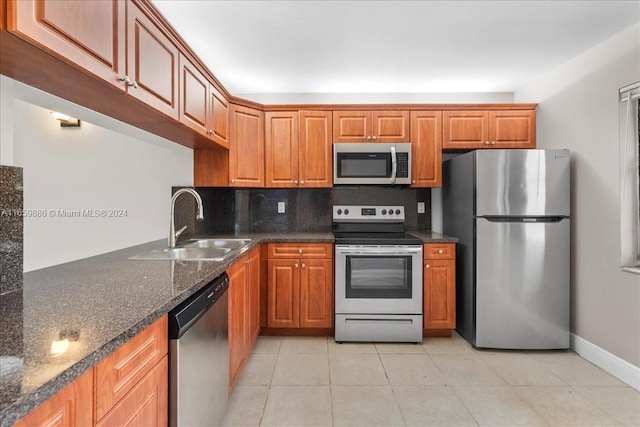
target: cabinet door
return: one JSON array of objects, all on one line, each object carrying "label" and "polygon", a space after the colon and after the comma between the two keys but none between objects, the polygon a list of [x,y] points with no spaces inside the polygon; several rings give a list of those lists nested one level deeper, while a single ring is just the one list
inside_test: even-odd
[{"label": "cabinet door", "polygon": [[332,130],[332,112],[328,111],[299,111],[299,159],[298,163],[299,167],[299,186],[310,188],[331,188],[333,185],[333,145],[331,140]]},{"label": "cabinet door", "polygon": [[248,301],[247,313],[249,330],[247,348],[247,352],[249,354],[253,343],[260,331],[260,248],[256,247],[247,257],[247,287],[249,296]]},{"label": "cabinet door", "polygon": [[230,186],[235,187],[249,186],[254,187],[264,187],[264,114],[257,110],[232,104],[231,108],[230,127],[229,170]]},{"label": "cabinet door", "polygon": [[333,111],[333,142],[366,142],[371,140],[371,111]]},{"label": "cabinet door", "polygon": [[230,281],[228,293],[228,329],[229,349],[229,382],[231,388],[239,375],[239,371],[242,365],[247,340],[245,330],[247,329],[245,320],[246,298],[246,258],[243,258],[237,262],[227,271],[229,276]]},{"label": "cabinet door", "polygon": [[443,114],[443,149],[462,149],[487,148],[489,145],[489,136],[488,115],[488,111],[445,111]]},{"label": "cabinet door", "polygon": [[37,407],[34,411],[16,423],[13,427],[44,427],[55,426],[62,427],[91,426],[93,419],[93,370],[91,369],[82,375],[45,402]]},{"label": "cabinet door", "polygon": [[371,115],[372,121],[371,140],[375,142],[410,142],[410,115],[409,111],[372,111]]},{"label": "cabinet door", "polygon": [[265,179],[266,187],[281,188],[298,187],[299,179],[298,150],[298,112],[269,112],[265,114]]},{"label": "cabinet door", "polygon": [[101,421],[96,424],[97,427],[123,426],[135,426],[164,427],[168,425],[168,355],[164,357],[108,414]]},{"label": "cabinet door", "polygon": [[268,315],[267,326],[274,328],[295,328],[299,326],[299,303],[300,299],[299,290],[300,261],[292,259],[268,259]]},{"label": "cabinet door", "polygon": [[489,111],[489,138],[491,142],[491,148],[535,148],[536,144],[535,138],[536,134],[535,110],[508,110],[504,111]]},{"label": "cabinet door", "polygon": [[455,260],[447,259],[426,259],[424,273],[424,290],[423,294],[424,302],[424,329],[451,329],[455,328]]},{"label": "cabinet door", "polygon": [[333,305],[333,261],[330,259],[302,259],[300,266],[300,327],[331,328],[333,325],[334,314]]},{"label": "cabinet door", "polygon": [[178,85],[179,86],[178,72],[179,52],[177,48],[161,30],[132,2],[127,2],[127,75],[136,83],[137,87],[130,86],[128,90],[129,94],[169,116],[177,120],[179,119]]},{"label": "cabinet door", "polygon": [[188,126],[204,135],[209,135],[208,127],[209,117],[208,105],[209,87],[209,83],[202,72],[197,69],[185,56],[181,54],[179,67],[180,71],[179,77],[180,97],[180,121]]},{"label": "cabinet door", "polygon": [[119,78],[123,76],[125,69],[125,2],[121,0],[95,0],[79,2],[75,0],[40,1],[36,0],[9,0],[7,4],[7,27],[9,31],[45,47],[47,51],[61,57],[74,65],[91,73],[123,91],[126,86]]},{"label": "cabinet door", "polygon": [[229,104],[225,97],[219,92],[213,84],[210,84],[210,89],[209,96],[210,100],[209,104],[211,133],[210,136],[220,145],[225,148],[229,149]]},{"label": "cabinet door", "polygon": [[412,187],[437,187],[441,186],[442,174],[442,113],[438,111],[413,111],[411,115],[412,170]]},{"label": "cabinet door", "polygon": [[131,339],[108,356],[95,366],[95,388],[96,392],[95,419],[100,420],[119,401],[136,386],[146,374],[168,352],[168,328],[167,317],[166,315]]}]

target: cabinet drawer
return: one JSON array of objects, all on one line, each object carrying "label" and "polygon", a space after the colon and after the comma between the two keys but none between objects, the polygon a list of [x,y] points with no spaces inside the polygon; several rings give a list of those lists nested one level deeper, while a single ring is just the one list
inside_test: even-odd
[{"label": "cabinet drawer", "polygon": [[437,244],[424,244],[424,259],[455,259],[455,243],[445,243]]},{"label": "cabinet drawer", "polygon": [[95,369],[96,402],[95,407],[96,414],[95,421],[99,420],[139,382],[168,352],[168,335],[167,317],[166,315],[128,341],[98,364]]},{"label": "cabinet drawer", "polygon": [[268,258],[333,258],[333,245],[330,243],[268,243]]}]

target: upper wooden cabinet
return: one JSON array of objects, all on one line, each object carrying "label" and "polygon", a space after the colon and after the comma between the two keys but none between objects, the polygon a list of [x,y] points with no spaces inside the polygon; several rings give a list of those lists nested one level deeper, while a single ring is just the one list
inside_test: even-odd
[{"label": "upper wooden cabinet", "polygon": [[535,110],[477,110],[475,111],[444,111],[443,116],[443,149],[507,148],[535,148],[536,144],[535,137],[536,133]]},{"label": "upper wooden cabinet", "polygon": [[410,116],[409,111],[333,111],[333,142],[410,142]]},{"label": "upper wooden cabinet", "polygon": [[198,68],[184,55],[180,54],[179,74],[180,112],[180,121],[188,126],[213,140],[225,148],[229,148],[228,135],[229,107],[228,102]]},{"label": "upper wooden cabinet", "polygon": [[264,112],[255,109],[232,104],[230,111],[230,143],[228,156],[229,162],[229,184],[233,187],[264,187]]},{"label": "upper wooden cabinet", "polygon": [[126,71],[125,56],[125,29],[126,3],[121,0],[93,0],[80,2],[73,0],[39,1],[18,0],[7,0],[7,29],[12,32],[44,48],[49,53],[61,58],[69,63],[94,75],[121,90],[125,90],[126,86],[120,79]]},{"label": "upper wooden cabinet", "polygon": [[413,111],[411,114],[411,133],[412,155],[412,187],[437,187],[441,186],[442,176],[442,112],[438,111]]},{"label": "upper wooden cabinet", "polygon": [[179,81],[178,74],[179,50],[168,37],[133,2],[127,2],[127,77],[129,81],[127,85],[129,94],[173,118],[179,119],[178,113],[179,109],[178,94]]},{"label": "upper wooden cabinet", "polygon": [[306,187],[308,188],[331,187],[333,178],[332,164],[331,123],[331,111],[286,111],[284,112],[266,112],[265,117],[265,174],[267,187],[284,188]]}]

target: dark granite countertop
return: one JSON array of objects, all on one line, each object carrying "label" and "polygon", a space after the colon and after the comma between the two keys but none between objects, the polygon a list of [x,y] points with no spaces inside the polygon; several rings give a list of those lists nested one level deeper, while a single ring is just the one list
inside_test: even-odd
[{"label": "dark granite countertop", "polygon": [[[30,272],[24,274],[22,290],[0,295],[0,311],[3,338],[0,352],[0,427],[8,427],[52,396],[113,351],[223,272],[246,253],[261,243],[276,242],[334,242],[333,233],[296,233],[229,234],[214,237],[251,238],[251,242],[241,251],[223,262],[201,261],[158,261],[128,260],[129,257],[167,246],[164,239],[80,260]],[[78,335],[77,341],[70,341],[68,350],[60,355],[53,355],[51,345],[65,335]],[[454,242],[458,240],[437,233],[411,231],[426,242]]]},{"label": "dark granite countertop", "polygon": [[445,235],[437,232],[431,231],[421,231],[409,230],[406,232],[421,239],[426,243],[456,243],[459,239],[455,237]]}]

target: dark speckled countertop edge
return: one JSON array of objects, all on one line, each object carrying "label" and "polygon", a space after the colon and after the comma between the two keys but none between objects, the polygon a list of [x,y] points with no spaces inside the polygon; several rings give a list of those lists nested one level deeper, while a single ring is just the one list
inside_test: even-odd
[{"label": "dark speckled countertop edge", "polygon": [[[265,243],[303,242],[334,243],[334,235],[330,232],[323,232],[293,233],[250,233],[234,235],[201,236],[206,237],[226,238],[230,237],[251,239],[250,243],[242,250],[217,265],[211,269],[196,280],[191,286],[156,309],[142,315],[142,319],[131,325],[120,333],[107,340],[96,349],[71,365],[63,371],[40,386],[32,392],[19,397],[0,411],[0,427],[9,427],[36,408],[94,366],[116,349],[188,298],[216,277],[220,275],[241,258],[258,245]],[[429,231],[407,231],[427,243],[442,242],[458,242],[456,238]],[[88,261],[99,262],[101,257],[106,257],[107,253],[72,262],[79,263]],[[126,253],[132,248],[125,248],[108,254],[112,257],[121,252]],[[158,248],[164,246],[165,239],[150,243],[157,244]],[[172,261],[144,261],[168,263]],[[108,258],[104,265],[108,267]],[[49,268],[54,270],[57,265]]]}]

